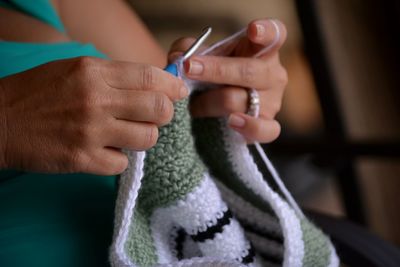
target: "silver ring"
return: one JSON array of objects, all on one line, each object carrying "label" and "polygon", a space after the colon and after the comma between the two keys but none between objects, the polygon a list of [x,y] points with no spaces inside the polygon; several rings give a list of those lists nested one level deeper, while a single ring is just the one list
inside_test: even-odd
[{"label": "silver ring", "polygon": [[248,105],[247,114],[254,117],[258,117],[259,116],[260,108],[260,99],[259,94],[257,91],[257,90],[250,88],[252,89],[248,89]]}]

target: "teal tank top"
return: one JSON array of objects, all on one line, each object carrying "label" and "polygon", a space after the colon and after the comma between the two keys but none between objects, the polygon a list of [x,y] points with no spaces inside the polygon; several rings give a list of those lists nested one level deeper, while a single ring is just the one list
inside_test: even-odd
[{"label": "teal tank top", "polygon": [[[47,267],[108,266],[108,248],[111,243],[112,233],[113,212],[116,194],[116,176],[100,176],[85,174],[72,174],[64,175],[18,172],[10,170],[1,170],[0,175],[0,266],[25,267],[35,266]],[[93,45],[74,42],[45,44],[37,43],[25,43],[0,41],[0,78],[30,69],[51,61],[82,56],[90,56],[102,58],[107,57],[96,49]],[[64,26],[51,5],[47,0],[0,0],[0,6],[6,8],[15,10],[34,17],[52,26],[61,32],[65,31]]]}]

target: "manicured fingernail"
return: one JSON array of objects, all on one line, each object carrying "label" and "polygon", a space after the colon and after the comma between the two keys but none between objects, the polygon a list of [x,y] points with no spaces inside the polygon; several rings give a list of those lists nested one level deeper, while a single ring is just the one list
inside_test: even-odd
[{"label": "manicured fingernail", "polygon": [[233,127],[234,128],[243,128],[245,125],[245,119],[237,115],[233,114],[232,113],[229,117],[228,122],[229,126]]},{"label": "manicured fingernail", "polygon": [[180,95],[180,97],[181,99],[187,97],[189,94],[189,90],[186,88],[188,87],[182,86],[179,91]]},{"label": "manicured fingernail", "polygon": [[266,29],[265,31],[265,26],[261,24],[256,24],[256,36],[259,38],[264,36]]},{"label": "manicured fingernail", "polygon": [[203,63],[192,59],[189,60],[185,62],[185,69],[188,74],[196,75],[200,75],[203,73],[204,67]]}]

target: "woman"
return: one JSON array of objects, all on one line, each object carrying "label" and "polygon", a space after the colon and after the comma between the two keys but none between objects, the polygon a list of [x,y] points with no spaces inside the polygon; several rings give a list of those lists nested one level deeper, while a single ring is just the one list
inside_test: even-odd
[{"label": "woman", "polygon": [[[0,170],[0,236],[0,266],[107,266],[107,249],[111,242],[114,199],[116,194],[115,177],[127,167],[127,158],[119,149],[147,150],[157,142],[158,127],[167,124],[173,116],[173,102],[187,96],[188,92],[181,81],[161,69],[167,62],[167,57],[138,18],[122,0],[62,0],[46,1],[0,0],[0,67]],[[279,62],[279,49],[285,39],[284,33],[275,48],[257,60],[249,57],[271,43],[275,37],[272,23],[265,19],[251,22],[248,26],[248,38],[238,45],[231,57],[194,56],[185,63],[185,71],[189,78],[220,84],[229,85],[197,96],[191,104],[192,115],[199,117],[229,116],[229,125],[251,141],[270,142],[279,136],[280,126],[274,119],[281,105],[283,92],[287,82],[286,72]],[[245,87],[257,88],[261,99],[261,114],[258,119],[245,115],[248,99]],[[168,57],[172,59],[187,48],[194,39],[184,38],[173,43]],[[280,23],[281,32],[285,33],[285,27]]]}]

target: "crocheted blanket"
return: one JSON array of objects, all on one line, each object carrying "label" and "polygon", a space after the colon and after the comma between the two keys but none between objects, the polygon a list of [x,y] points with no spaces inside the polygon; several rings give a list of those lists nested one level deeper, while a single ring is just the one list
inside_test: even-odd
[{"label": "crocheted blanket", "polygon": [[[158,144],[146,152],[126,151],[130,163],[128,169],[121,175],[116,207],[114,237],[110,255],[111,264],[115,267],[180,266],[338,266],[339,262],[330,240],[317,228],[295,207],[280,190],[274,190],[263,176],[254,160],[244,139],[226,125],[226,118],[212,119],[192,119],[188,110],[188,99],[175,103],[175,115],[170,124],[160,128]],[[241,38],[246,33],[242,31],[211,47],[202,54],[224,54],[232,43]],[[193,81],[185,80],[193,92],[199,88],[210,87]]]}]

